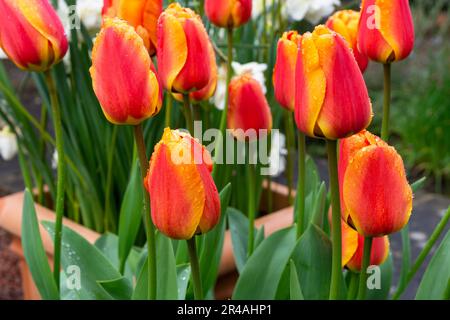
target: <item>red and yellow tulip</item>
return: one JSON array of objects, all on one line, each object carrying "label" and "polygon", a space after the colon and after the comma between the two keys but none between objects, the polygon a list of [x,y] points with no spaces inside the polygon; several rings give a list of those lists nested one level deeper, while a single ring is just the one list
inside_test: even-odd
[{"label": "red and yellow tulip", "polygon": [[206,148],[188,134],[166,128],[161,141],[156,145],[150,161],[150,167],[144,182],[146,188],[150,194],[152,219],[156,227],[167,236],[176,239],[191,239],[195,234],[205,233],[212,229],[218,223],[220,216],[220,200],[218,192],[211,175],[212,167],[212,161]]},{"label": "red and yellow tulip", "polygon": [[162,11],[162,0],[105,0],[102,12],[103,16],[111,18],[116,17],[125,20],[136,29],[137,33],[141,36],[148,51],[152,57],[156,52],[156,37],[157,21]]},{"label": "red and yellow tulip", "polygon": [[200,18],[195,12],[187,8],[181,7],[177,2],[169,6],[161,15],[158,21],[157,34],[157,46],[158,68],[164,87],[171,92],[183,94],[204,89],[207,85],[211,83],[211,78],[216,76],[214,73],[214,67],[211,63],[211,57],[214,53],[209,38]]},{"label": "red and yellow tulip", "polygon": [[269,133],[272,128],[272,115],[267,101],[260,84],[249,73],[245,73],[232,79],[229,86],[229,103],[227,115],[227,122],[228,128],[232,130],[233,135],[239,140],[253,140],[261,137],[265,132]]},{"label": "red and yellow tulip", "polygon": [[368,126],[372,117],[372,108],[368,93],[362,74],[350,49],[344,39],[323,25],[319,25],[312,33],[307,33],[302,36],[296,67],[296,82],[295,117],[298,128],[307,135],[313,137],[321,137],[334,140],[349,136],[362,130]]},{"label": "red and yellow tulip", "polygon": [[337,33],[344,37],[344,38],[352,49],[352,51],[362,73],[365,71],[368,65],[368,57],[362,54],[359,50],[357,45],[358,33],[358,25],[360,17],[360,13],[356,11],[352,10],[341,10],[332,15],[326,22],[326,26]]},{"label": "red and yellow tulip", "polygon": [[[344,222],[343,221],[341,226],[342,234],[342,266],[345,266],[354,272],[360,272],[362,267],[364,244],[364,237]],[[369,265],[380,265],[387,259],[389,252],[389,241],[388,236],[383,236],[374,238],[373,238],[370,261]]]},{"label": "red and yellow tulip", "polygon": [[205,12],[208,18],[211,22],[217,26],[225,28],[235,28],[240,26],[248,22],[251,17],[252,9],[252,0],[205,0]]},{"label": "red and yellow tulip", "polygon": [[298,54],[298,50],[301,40],[301,36],[295,31],[290,31],[284,33],[278,42],[276,62],[274,67],[273,80],[275,96],[279,104],[283,107],[291,111],[294,111],[295,105],[295,70]]},{"label": "red and yellow tulip", "polygon": [[340,185],[342,214],[343,220],[350,224],[362,235],[366,237],[377,237],[390,234],[400,230],[408,223],[412,209],[412,191],[406,177],[403,161],[401,157],[394,148],[367,131],[363,131],[355,135],[341,141],[339,153],[339,181]]},{"label": "red and yellow tulip", "polygon": [[126,124],[135,125],[158,113],[162,104],[162,99],[160,87],[154,67],[142,39],[136,32],[134,28],[119,18],[106,18],[101,31],[95,40],[92,56],[92,66],[90,70],[94,90],[107,119],[114,124]]},{"label": "red and yellow tulip", "polygon": [[68,43],[63,26],[57,14],[48,0],[0,0],[0,45],[3,50],[8,56],[20,69],[41,72],[49,69],[63,58],[67,51],[68,47]]},{"label": "red and yellow tulip", "polygon": [[358,45],[361,52],[367,56],[372,60],[384,63],[388,63],[405,59],[411,52],[414,46],[414,27],[408,0],[397,0],[393,1],[375,0],[362,0],[361,15],[359,23]]}]

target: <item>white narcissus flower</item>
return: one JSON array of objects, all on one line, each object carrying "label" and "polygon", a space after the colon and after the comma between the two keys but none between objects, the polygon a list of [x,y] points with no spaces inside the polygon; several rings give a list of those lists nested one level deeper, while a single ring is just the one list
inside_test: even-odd
[{"label": "white narcissus flower", "polygon": [[286,139],[285,135],[278,130],[272,130],[271,137],[271,148],[269,158],[269,172],[268,170],[269,175],[274,177],[278,176],[284,172],[286,167],[286,158],[287,152],[286,143]]},{"label": "white narcissus flower", "polygon": [[18,151],[17,137],[15,135],[10,129],[7,125],[0,132],[0,154],[3,159],[3,160],[8,161],[14,158]]},{"label": "white narcissus flower", "polygon": [[[71,34],[70,33],[71,28],[77,27],[77,19],[79,19],[90,33],[95,33],[100,29],[102,20],[102,16],[103,0],[77,0],[76,5],[76,9],[70,8],[66,4],[65,0],[58,0],[58,13],[63,23],[64,28],[67,34]],[[76,16],[72,15],[76,12]]]},{"label": "white narcissus flower", "polygon": [[[233,71],[235,76],[241,75],[245,73],[250,73],[254,79],[258,81],[261,85],[264,94],[266,94],[267,90],[265,82],[265,77],[264,73],[267,69],[267,64],[261,64],[256,62],[252,62],[243,64],[233,61],[232,64]],[[225,63],[218,67],[218,77],[216,91],[214,95],[211,99],[216,108],[220,110],[223,110],[225,102],[226,84],[227,69]]]},{"label": "white narcissus flower", "polygon": [[340,0],[287,0],[283,9],[284,16],[285,14],[289,20],[294,21],[300,21],[305,19],[313,24],[317,24],[322,18],[327,17],[333,13],[336,6],[340,5]]},{"label": "white narcissus flower", "polygon": [[[258,17],[263,13],[263,9],[264,5],[263,0],[253,0],[252,3],[252,19],[256,19]],[[272,6],[272,0],[266,0],[266,10],[269,11],[271,6]]]}]

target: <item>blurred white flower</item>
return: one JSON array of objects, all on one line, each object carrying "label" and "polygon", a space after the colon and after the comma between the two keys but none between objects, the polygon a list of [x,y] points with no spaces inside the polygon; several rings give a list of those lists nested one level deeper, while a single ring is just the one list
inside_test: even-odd
[{"label": "blurred white flower", "polygon": [[53,169],[57,169],[58,165],[58,153],[56,149],[55,149],[53,154],[52,156],[51,165]]},{"label": "blurred white flower", "polygon": [[286,158],[287,152],[286,143],[286,139],[285,135],[278,130],[273,130],[271,136],[271,149],[269,157],[269,166],[268,171],[269,175],[274,177],[278,176],[284,172],[286,167]]},{"label": "blurred white flower", "polygon": [[305,19],[313,24],[317,24],[322,18],[327,17],[333,13],[336,6],[340,5],[340,0],[287,0],[283,9],[283,13],[289,20],[294,21],[300,21]]},{"label": "blurred white flower", "polygon": [[4,51],[0,48],[0,59],[8,59],[8,58]]},{"label": "blurred white flower", "polygon": [[18,151],[17,137],[15,135],[10,129],[7,125],[0,132],[0,154],[3,159],[3,160],[8,161],[14,158]]},{"label": "blurred white flower", "polygon": [[[65,0],[58,0],[58,13],[63,23],[64,28],[67,34],[71,34],[70,33],[71,28],[77,27],[77,18],[81,21],[89,32],[96,32],[100,29],[102,20],[102,16],[103,0],[77,0],[76,5],[76,11],[66,5]],[[77,17],[72,14],[76,13]]]},{"label": "blurred white flower", "polygon": [[[258,17],[263,13],[263,9],[264,5],[263,0],[253,0],[252,3],[252,19],[256,19]],[[266,10],[270,10],[269,9],[272,5],[272,0],[266,0]]]},{"label": "blurred white flower", "polygon": [[[265,82],[265,77],[264,73],[267,69],[267,64],[261,64],[256,62],[252,62],[243,64],[233,61],[232,66],[235,76],[241,75],[245,73],[250,73],[254,79],[258,81],[261,84],[264,94],[266,94],[267,90]],[[211,99],[216,108],[220,110],[223,110],[225,102],[226,85],[226,81],[227,69],[225,64],[222,64],[218,69],[218,79],[216,91],[214,95]]]}]

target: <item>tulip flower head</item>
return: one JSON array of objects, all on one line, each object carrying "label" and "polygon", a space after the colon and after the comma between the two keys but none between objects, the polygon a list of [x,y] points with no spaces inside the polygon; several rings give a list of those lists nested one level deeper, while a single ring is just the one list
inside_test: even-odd
[{"label": "tulip flower head", "polygon": [[298,50],[301,40],[301,36],[295,31],[288,31],[290,32],[285,32],[278,42],[276,62],[274,67],[273,80],[275,96],[279,104],[283,107],[294,112],[295,104],[295,70],[298,54]]},{"label": "tulip flower head", "polygon": [[368,57],[362,54],[359,50],[357,45],[358,31],[358,25],[360,17],[360,13],[356,11],[350,10],[341,10],[332,15],[327,21],[326,26],[337,33],[344,37],[351,49],[362,73],[365,71],[368,65]]},{"label": "tulip flower head", "polygon": [[156,52],[156,37],[157,21],[162,11],[163,0],[105,0],[102,12],[103,16],[111,18],[116,17],[125,20],[136,29],[137,33],[141,36],[148,51],[152,57]]},{"label": "tulip flower head", "polygon": [[209,152],[196,140],[186,133],[166,128],[161,141],[156,145],[150,161],[150,167],[144,182],[146,188],[150,194],[152,219],[156,227],[167,236],[176,239],[189,239],[197,234],[209,232],[218,223],[220,216],[220,200],[218,192],[211,175],[212,167],[212,162]]},{"label": "tulip flower head", "polygon": [[252,15],[252,0],[205,0],[205,12],[209,20],[214,24],[219,27],[226,28],[236,28],[244,24],[249,21]]},{"label": "tulip flower head", "polygon": [[411,52],[414,46],[414,27],[408,0],[397,0],[393,1],[377,0],[362,0],[361,15],[359,23],[358,44],[361,53],[369,57],[369,59],[383,63],[389,63],[405,59]]},{"label": "tulip flower head", "polygon": [[260,138],[265,133],[269,133],[272,128],[272,117],[269,105],[263,92],[260,84],[248,72],[232,79],[229,86],[229,103],[227,115],[227,121],[228,127],[232,132],[236,139],[241,140],[254,140]]},{"label": "tulip flower head", "polygon": [[362,74],[350,49],[343,38],[321,24],[311,33],[305,33],[301,39],[296,68],[296,82],[295,117],[298,128],[307,135],[313,137],[319,137],[334,140],[346,137],[365,129],[371,121],[372,115],[372,108],[368,93]]},{"label": "tulip flower head", "polygon": [[[360,272],[362,267],[364,244],[364,237],[344,222],[341,223],[342,236],[342,266],[345,266],[353,272]],[[387,259],[389,252],[389,240],[387,236],[373,238],[371,252],[371,256],[369,265],[380,265]]]},{"label": "tulip flower head", "polygon": [[24,70],[40,72],[46,71],[62,60],[68,49],[68,43],[62,23],[48,0],[0,0],[0,47],[19,68]]},{"label": "tulip flower head", "polygon": [[396,150],[380,139],[367,131],[363,131],[340,142],[338,171],[341,195],[342,219],[353,226],[363,237],[377,237],[390,234],[399,231],[408,223],[412,209],[412,190],[406,178],[403,160]]},{"label": "tulip flower head", "polygon": [[211,83],[211,78],[216,76],[215,68],[212,64],[211,58],[214,53],[210,40],[200,18],[195,12],[187,8],[183,8],[177,3],[173,3],[162,13],[158,21],[157,34],[157,46],[158,68],[164,87],[170,92],[186,94],[195,91],[201,90]]},{"label": "tulip flower head", "polygon": [[135,125],[152,116],[156,115],[161,108],[162,102],[160,87],[154,67],[142,39],[128,23],[118,18],[106,18],[102,28],[95,41],[92,56],[92,66],[90,71],[93,82],[93,88],[107,119],[114,124],[126,124]]}]

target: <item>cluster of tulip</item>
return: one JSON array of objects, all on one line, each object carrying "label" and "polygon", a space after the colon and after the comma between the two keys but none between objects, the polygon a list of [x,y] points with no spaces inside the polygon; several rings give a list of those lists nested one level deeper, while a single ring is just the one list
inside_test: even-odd
[{"label": "cluster of tulip", "polygon": [[[414,31],[408,1],[362,0],[361,13],[349,10],[337,12],[312,32],[300,34],[296,31],[286,31],[278,41],[273,83],[276,99],[281,106],[293,114],[299,131],[299,172],[296,208],[297,238],[301,237],[305,227],[305,136],[327,140],[331,196],[331,222],[333,253],[330,299],[336,299],[340,295],[343,266],[361,274],[359,297],[364,298],[367,266],[382,264],[389,254],[388,235],[402,229],[408,222],[412,209],[412,190],[407,180],[401,156],[388,144],[389,94],[387,89],[384,109],[382,139],[366,131],[373,117],[371,103],[363,75],[370,59],[384,64],[388,89],[390,63],[406,58],[413,49]],[[133,126],[145,190],[145,217],[148,246],[149,298],[156,298],[156,252],[154,227],[170,238],[188,240],[196,298],[203,298],[196,255],[195,236],[212,230],[220,220],[221,209],[215,164],[206,148],[188,133],[166,128],[149,161],[147,155],[142,127],[145,120],[158,114],[162,107],[164,92],[183,103],[187,126],[192,135],[192,103],[207,100],[214,94],[218,80],[215,50],[200,16],[190,9],[173,2],[164,10],[162,1],[133,1],[109,0],[104,3],[102,26],[93,46],[91,73],[93,88],[106,118],[113,124]],[[58,102],[49,70],[63,58],[67,51],[68,45],[62,26],[54,10],[47,0],[0,0],[0,11],[3,18],[0,24],[0,45],[19,68],[31,71],[46,72],[53,104],[58,151],[59,155],[57,217],[55,240],[55,273],[59,280],[59,258],[56,254],[60,248],[62,215],[64,203],[64,153]],[[228,31],[228,68],[226,100],[221,120],[221,130],[230,129],[238,140],[249,140],[241,133],[250,129],[271,131],[272,115],[261,86],[249,73],[231,78],[233,29],[245,24],[251,18],[252,0],[205,0],[204,10],[211,23]],[[255,207],[254,202],[249,208],[250,225],[248,254],[252,254]],[[178,156],[188,160],[181,163],[174,161]],[[216,157],[222,147],[217,141]]]}]

